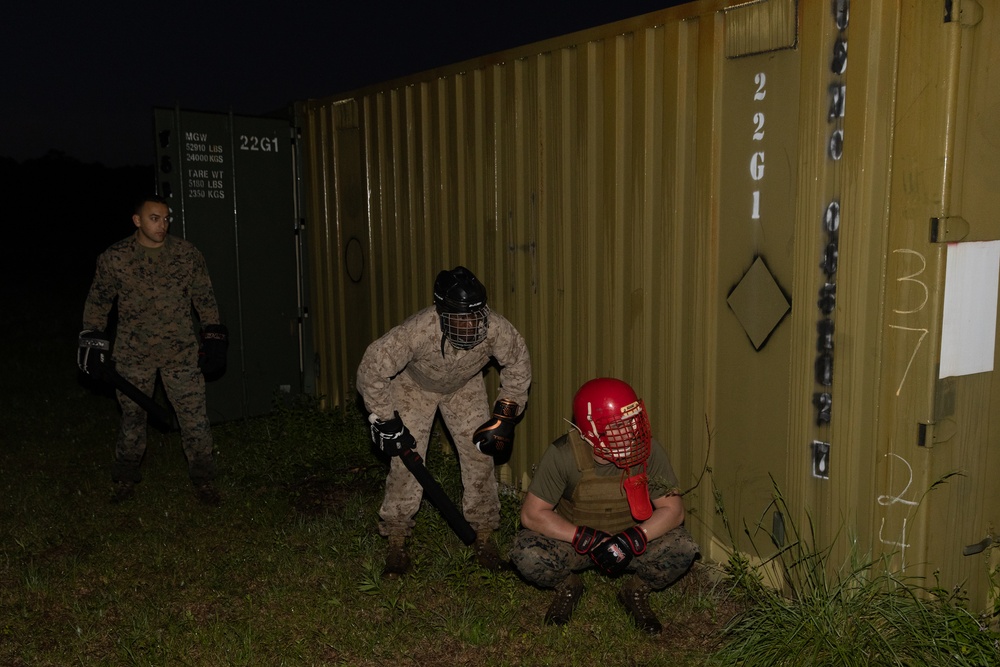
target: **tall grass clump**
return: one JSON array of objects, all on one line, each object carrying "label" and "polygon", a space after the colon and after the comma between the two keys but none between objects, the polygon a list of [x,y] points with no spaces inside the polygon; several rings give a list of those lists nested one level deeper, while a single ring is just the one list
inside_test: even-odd
[{"label": "tall grass clump", "polygon": [[[988,667],[1000,664],[1000,634],[990,629],[987,617],[978,616],[966,608],[966,600],[960,590],[948,591],[892,569],[892,553],[876,557],[860,554],[854,542],[844,563],[838,567],[830,562],[834,544],[819,545],[811,515],[803,532],[794,521],[783,496],[775,483],[771,507],[784,517],[787,542],[758,525],[754,531],[743,527],[762,565],[754,565],[746,555],[735,551],[725,569],[734,595],[742,609],[723,630],[721,648],[713,655],[713,665],[814,667],[951,666]],[[765,583],[762,568],[771,565],[783,576],[783,591]],[[754,539],[764,531],[778,552],[763,559]],[[716,493],[717,508],[723,511],[721,497]]]}]

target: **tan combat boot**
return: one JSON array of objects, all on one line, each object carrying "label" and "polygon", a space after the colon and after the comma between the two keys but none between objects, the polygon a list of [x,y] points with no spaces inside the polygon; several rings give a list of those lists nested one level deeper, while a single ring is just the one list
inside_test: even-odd
[{"label": "tan combat boot", "polygon": [[381,577],[387,579],[395,579],[407,573],[411,566],[411,561],[406,549],[406,537],[402,535],[389,535],[388,540],[386,562]]},{"label": "tan combat boot", "polygon": [[127,481],[115,481],[110,503],[115,504],[120,504],[134,499],[135,495],[135,486],[133,482]]},{"label": "tan combat boot", "polygon": [[504,568],[504,562],[500,555],[492,538],[492,532],[478,532],[474,545],[474,549],[477,563],[482,568],[493,571],[498,571]]},{"label": "tan combat boot", "polygon": [[634,575],[627,580],[618,593],[618,599],[640,630],[652,635],[659,634],[662,630],[662,625],[649,605],[649,595],[651,591],[650,587],[638,577]]},{"label": "tan combat boot", "polygon": [[571,573],[565,580],[554,588],[555,595],[544,617],[544,624],[549,625],[564,625],[568,623],[577,604],[584,591],[583,580],[577,573]]},{"label": "tan combat boot", "polygon": [[202,504],[210,506],[217,507],[221,505],[221,497],[217,489],[211,481],[205,481],[195,486],[195,494],[198,501]]}]

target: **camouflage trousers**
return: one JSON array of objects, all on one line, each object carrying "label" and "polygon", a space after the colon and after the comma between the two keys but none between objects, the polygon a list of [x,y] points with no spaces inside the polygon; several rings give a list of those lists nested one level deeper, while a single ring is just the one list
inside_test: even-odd
[{"label": "camouflage trousers", "polygon": [[[472,441],[474,431],[489,418],[489,406],[483,377],[478,373],[461,388],[450,394],[439,394],[422,388],[404,371],[392,379],[390,387],[391,402],[416,441],[416,451],[426,462],[430,433],[436,414],[439,409],[458,454],[463,488],[462,509],[465,518],[477,532],[491,532],[499,527],[500,507],[493,458],[479,452]],[[379,512],[381,519],[379,530],[383,536],[396,535],[409,536],[415,523],[414,518],[421,505],[423,492],[422,487],[399,459],[393,457],[386,482],[384,499]]]},{"label": "camouflage trousers", "polygon": [[[589,556],[578,554],[570,543],[547,537],[527,529],[521,529],[517,535],[509,553],[510,560],[528,582],[543,588],[554,588],[571,574],[595,566]],[[660,590],[674,583],[686,574],[700,555],[699,547],[683,527],[679,527],[650,542],[642,555],[634,557],[626,571],[636,575],[654,590]]]},{"label": "camouflage trousers", "polygon": [[[215,474],[212,436],[207,411],[204,379],[196,364],[166,364],[158,369],[154,366],[132,364],[118,360],[116,367],[119,373],[147,395],[152,395],[158,371],[168,398],[175,411],[180,429],[183,449],[188,462],[189,477],[196,484],[213,479]],[[120,392],[116,392],[122,413],[112,473],[113,481],[141,482],[140,465],[146,449],[147,414],[141,407]]]}]

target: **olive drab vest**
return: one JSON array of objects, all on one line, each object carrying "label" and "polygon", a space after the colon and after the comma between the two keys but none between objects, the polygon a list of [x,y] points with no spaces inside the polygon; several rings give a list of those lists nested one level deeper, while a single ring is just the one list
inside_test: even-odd
[{"label": "olive drab vest", "polygon": [[[593,458],[593,447],[574,430],[561,437],[556,444],[571,447],[581,478],[569,498],[564,496],[555,507],[555,512],[575,525],[584,525],[611,533],[616,533],[635,525],[622,484],[624,477],[620,474],[598,477],[596,473],[596,463]],[[642,467],[637,465],[633,470]]]}]

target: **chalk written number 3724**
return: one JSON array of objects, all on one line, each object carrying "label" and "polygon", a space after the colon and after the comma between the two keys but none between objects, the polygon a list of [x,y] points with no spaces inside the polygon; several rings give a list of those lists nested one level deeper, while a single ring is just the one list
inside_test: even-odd
[{"label": "chalk written number 3724", "polygon": [[273,152],[278,152],[278,137],[260,137],[256,136],[240,135],[240,150],[246,151]]}]

